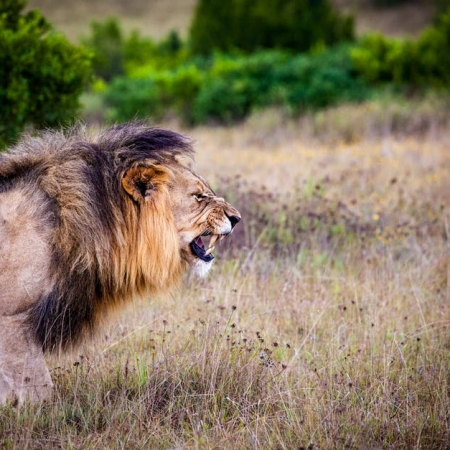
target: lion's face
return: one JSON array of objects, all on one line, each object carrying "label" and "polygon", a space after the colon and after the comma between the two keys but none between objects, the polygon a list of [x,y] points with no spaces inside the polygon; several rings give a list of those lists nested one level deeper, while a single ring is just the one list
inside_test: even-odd
[{"label": "lion's face", "polygon": [[232,232],[233,228],[240,220],[240,213],[222,198],[216,196],[204,179],[183,166],[176,166],[171,168],[173,174],[169,189],[175,223],[180,239],[181,256],[200,277],[207,273],[214,258],[212,251],[217,243]]},{"label": "lion's face", "polygon": [[174,160],[172,164],[160,165],[148,161],[126,171],[122,184],[125,190],[135,202],[142,205],[140,213],[161,218],[167,218],[166,222],[160,222],[158,227],[152,227],[153,233],[148,230],[147,235],[152,239],[151,246],[156,254],[170,256],[176,251],[178,257],[185,261],[195,273],[201,276],[207,273],[214,258],[212,252],[219,241],[231,233],[234,227],[240,220],[240,213],[222,198],[216,196],[205,180]]}]

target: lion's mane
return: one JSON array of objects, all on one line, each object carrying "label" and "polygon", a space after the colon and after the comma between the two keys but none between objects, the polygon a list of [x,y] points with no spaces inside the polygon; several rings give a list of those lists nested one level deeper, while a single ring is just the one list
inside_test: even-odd
[{"label": "lion's mane", "polygon": [[[52,289],[27,311],[27,323],[35,339],[46,350],[53,350],[70,346],[89,333],[108,310],[115,308],[117,302],[143,292],[144,287],[153,292],[160,291],[174,284],[182,274],[184,265],[180,257],[179,244],[171,210],[167,184],[171,166],[179,155],[191,155],[192,149],[189,141],[181,135],[170,131],[152,128],[138,122],[114,127],[91,139],[81,125],[67,133],[49,132],[24,139],[8,153],[0,156],[0,192],[19,187],[25,192],[42,191],[36,214],[44,226],[52,230],[50,273]],[[153,162],[151,177],[154,189],[151,200],[143,205],[135,201],[120,188],[125,172],[132,170],[149,159]]]}]

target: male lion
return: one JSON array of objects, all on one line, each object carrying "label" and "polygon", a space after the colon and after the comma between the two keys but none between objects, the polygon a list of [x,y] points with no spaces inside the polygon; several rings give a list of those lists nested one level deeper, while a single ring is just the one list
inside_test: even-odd
[{"label": "male lion", "polygon": [[[79,127],[65,134],[47,131],[36,137],[27,137],[8,152],[0,156],[0,404],[10,398],[38,400],[47,397],[52,383],[44,358],[44,352],[68,348],[90,334],[107,312],[137,294],[159,292],[175,284],[188,265],[202,276],[208,271],[214,258],[211,252],[218,240],[229,234],[240,219],[238,211],[214,193],[205,181],[179,161],[179,157],[193,153],[188,139],[174,132],[149,127],[141,123],[129,123],[111,128],[92,139]],[[204,236],[209,236],[209,245],[205,247]]]}]

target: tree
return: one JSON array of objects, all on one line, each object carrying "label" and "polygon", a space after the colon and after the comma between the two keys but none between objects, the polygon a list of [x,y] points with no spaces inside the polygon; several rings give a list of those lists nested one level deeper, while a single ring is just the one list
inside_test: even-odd
[{"label": "tree", "polygon": [[236,14],[233,12],[234,4],[233,0],[227,2],[220,0],[199,0],[197,4],[193,21],[190,30],[190,42],[194,53],[205,54],[210,52],[214,49],[218,49],[226,51],[230,49],[234,44],[233,33],[231,27],[235,26],[235,18]]},{"label": "tree", "polygon": [[207,54],[215,50],[228,51],[235,49],[243,50],[249,52],[264,48],[277,48],[298,51],[307,51],[316,46],[329,45],[337,43],[341,41],[354,39],[354,25],[352,16],[341,16],[332,6],[328,0],[230,0],[226,2],[219,0],[199,0],[190,31],[190,42],[193,53]]},{"label": "tree", "polygon": [[111,81],[114,77],[119,76],[124,74],[124,46],[125,44],[121,27],[117,18],[113,17],[109,17],[103,22],[99,22],[95,21],[91,23],[91,35],[83,40],[83,44],[93,52],[93,68],[96,75],[107,81]]},{"label": "tree", "polygon": [[27,125],[38,128],[46,126],[51,127],[73,121],[79,106],[78,98],[86,86],[91,76],[90,54],[86,49],[73,45],[62,35],[54,31],[49,23],[37,9],[24,13],[23,10],[26,5],[26,0],[1,0],[0,6],[0,148],[10,144]]}]

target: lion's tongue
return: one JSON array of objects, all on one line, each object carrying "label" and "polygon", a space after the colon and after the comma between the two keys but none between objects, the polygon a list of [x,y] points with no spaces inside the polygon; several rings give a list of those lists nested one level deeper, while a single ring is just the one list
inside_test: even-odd
[{"label": "lion's tongue", "polygon": [[202,237],[197,237],[195,240],[196,246],[197,244],[200,248],[205,249],[205,247],[203,242],[201,238]]}]

